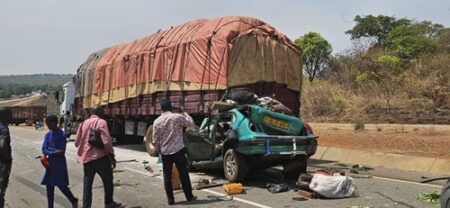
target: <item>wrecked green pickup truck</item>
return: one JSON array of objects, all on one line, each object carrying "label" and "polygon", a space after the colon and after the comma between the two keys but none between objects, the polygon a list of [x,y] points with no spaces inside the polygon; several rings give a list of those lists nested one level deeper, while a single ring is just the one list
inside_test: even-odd
[{"label": "wrecked green pickup truck", "polygon": [[299,118],[271,111],[257,105],[245,105],[220,111],[205,118],[197,131],[185,131],[184,141],[187,151],[187,156],[191,167],[198,168],[219,166],[223,167],[225,178],[232,182],[242,181],[249,170],[261,169],[279,165],[283,166],[285,174],[292,175],[297,175],[306,171],[307,163],[307,159],[315,153],[317,148],[317,137],[314,135],[310,126]]}]

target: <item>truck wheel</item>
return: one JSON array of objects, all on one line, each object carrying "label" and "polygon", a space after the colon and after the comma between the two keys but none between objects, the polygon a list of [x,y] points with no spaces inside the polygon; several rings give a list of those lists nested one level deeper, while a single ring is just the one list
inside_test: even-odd
[{"label": "truck wheel", "polygon": [[286,178],[298,178],[298,176],[302,173],[306,173],[307,167],[307,158],[304,156],[299,156],[283,164],[283,172]]},{"label": "truck wheel", "polygon": [[245,156],[237,152],[233,149],[228,149],[225,154],[224,157],[223,167],[224,171],[224,175],[227,180],[231,182],[238,182],[242,181],[245,177],[246,173],[248,169],[246,164],[247,162]]},{"label": "truck wheel", "polygon": [[158,157],[159,153],[159,152],[156,148],[152,143],[152,139],[153,127],[154,126],[150,125],[147,130],[147,132],[145,138],[145,145],[146,149],[150,156],[157,157]]},{"label": "truck wheel", "polygon": [[445,186],[444,186],[442,190],[440,199],[441,203],[441,207],[445,207],[446,208],[450,207],[450,182],[449,180]]}]

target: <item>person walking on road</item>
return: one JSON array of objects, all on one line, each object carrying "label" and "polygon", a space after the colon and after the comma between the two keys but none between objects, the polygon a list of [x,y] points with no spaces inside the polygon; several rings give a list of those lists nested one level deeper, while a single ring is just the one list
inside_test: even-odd
[{"label": "person walking on road", "polygon": [[166,99],[162,99],[160,102],[162,113],[153,123],[153,129],[152,142],[159,151],[161,155],[162,159],[164,180],[164,184],[169,206],[175,203],[172,186],[172,167],[174,163],[178,169],[183,190],[187,201],[194,201],[197,197],[193,195],[191,184],[187,167],[188,163],[185,154],[183,139],[183,127],[195,126],[192,118],[185,111],[181,114],[175,113],[172,112],[172,108],[170,100]]},{"label": "person walking on road", "polygon": [[8,184],[12,165],[11,142],[9,130],[8,126],[12,118],[12,113],[10,109],[6,108],[0,108],[0,208],[3,208],[5,204],[5,195]]},{"label": "person walking on road", "polygon": [[[104,200],[105,208],[111,208],[122,207],[122,205],[113,201],[113,170],[116,165],[115,157],[111,139],[106,121],[100,118],[104,115],[103,111],[100,106],[96,106],[91,109],[91,117],[83,122],[78,129],[76,134],[75,145],[77,147],[78,163],[83,164],[84,168],[83,204],[83,208],[88,208],[92,206],[92,188],[94,179],[96,172],[101,177],[104,187]],[[101,146],[95,145],[90,142],[95,134],[99,134]]]},{"label": "person walking on road", "polygon": [[48,208],[54,208],[54,189],[56,185],[60,190],[69,200],[72,204],[73,208],[78,208],[78,199],[74,197],[70,189],[68,188],[69,182],[66,158],[65,157],[65,153],[67,141],[67,137],[65,133],[57,126],[58,122],[58,117],[54,115],[50,115],[46,117],[45,122],[49,130],[49,131],[45,136],[44,141],[42,147],[42,151],[46,158],[47,157],[49,162],[42,180],[41,184],[46,186],[47,192]]}]

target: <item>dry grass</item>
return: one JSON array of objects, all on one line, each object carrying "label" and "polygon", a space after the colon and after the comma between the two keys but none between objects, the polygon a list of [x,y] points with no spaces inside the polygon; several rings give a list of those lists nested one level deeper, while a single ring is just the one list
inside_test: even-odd
[{"label": "dry grass", "polygon": [[402,65],[401,73],[382,80],[368,80],[357,83],[356,78],[361,71],[380,70],[378,66],[374,66],[374,60],[383,52],[375,50],[353,57],[350,64],[338,60],[333,63],[331,71],[312,83],[305,81],[302,93],[302,117],[310,121],[320,122],[377,123],[450,124],[450,54],[443,54],[427,55]]}]

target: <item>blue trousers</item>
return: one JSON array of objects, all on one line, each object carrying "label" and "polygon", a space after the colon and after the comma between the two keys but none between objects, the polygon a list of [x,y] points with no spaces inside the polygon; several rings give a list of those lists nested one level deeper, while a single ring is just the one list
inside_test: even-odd
[{"label": "blue trousers", "polygon": [[[46,186],[47,192],[48,208],[53,208],[54,202],[54,185],[48,185]],[[58,187],[63,194],[68,198],[71,203],[73,203],[77,200],[76,199],[68,187],[69,186],[58,186]]]}]

